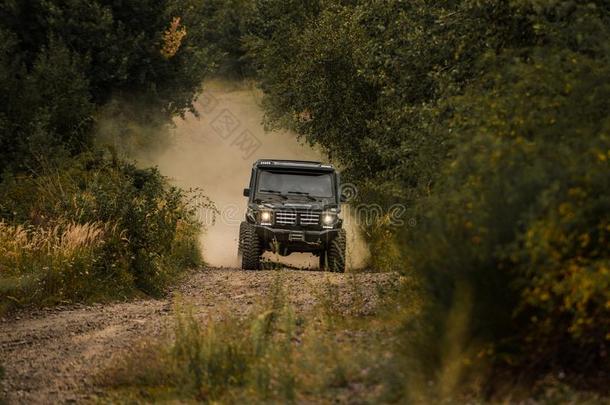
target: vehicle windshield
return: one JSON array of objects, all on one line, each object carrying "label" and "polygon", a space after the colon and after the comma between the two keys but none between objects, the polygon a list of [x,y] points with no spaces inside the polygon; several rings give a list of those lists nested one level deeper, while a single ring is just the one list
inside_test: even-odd
[{"label": "vehicle windshield", "polygon": [[265,171],[260,171],[258,179],[257,193],[266,193],[286,195],[306,195],[314,197],[330,198],[334,196],[333,189],[332,173],[292,173]]}]

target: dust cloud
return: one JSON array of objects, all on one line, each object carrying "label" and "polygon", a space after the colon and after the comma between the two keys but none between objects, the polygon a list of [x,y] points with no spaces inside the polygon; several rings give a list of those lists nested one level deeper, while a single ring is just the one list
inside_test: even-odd
[{"label": "dust cloud", "polygon": [[[240,223],[244,217],[247,202],[242,193],[248,184],[253,162],[258,159],[294,159],[328,161],[321,152],[297,140],[295,135],[287,131],[266,132],[262,126],[263,114],[260,104],[261,95],[253,86],[246,83],[212,81],[205,84],[204,91],[195,104],[199,117],[191,114],[175,121],[176,126],[172,134],[172,144],[161,152],[146,156],[137,156],[139,164],[155,165],[178,186],[185,188],[200,188],[216,205],[220,212],[213,224],[207,214],[202,217],[207,229],[201,240],[205,261],[212,266],[238,267],[237,252],[237,242]],[[365,245],[354,226],[348,226],[348,268],[359,268],[365,265],[368,253]],[[280,259],[282,263],[300,267],[317,268],[317,259],[311,254],[294,254]],[[271,260],[279,259],[267,253],[267,258]],[[354,221],[346,221],[351,225]]]}]

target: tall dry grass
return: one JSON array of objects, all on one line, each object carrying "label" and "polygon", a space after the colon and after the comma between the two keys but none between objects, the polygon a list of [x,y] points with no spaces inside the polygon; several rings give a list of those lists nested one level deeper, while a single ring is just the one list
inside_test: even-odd
[{"label": "tall dry grass", "polygon": [[0,225],[0,252],[9,257],[27,257],[34,252],[39,253],[52,254],[58,252],[65,256],[71,256],[79,249],[95,247],[102,243],[109,226],[99,222],[81,224],[61,221],[51,227],[41,227],[18,225],[11,225],[1,220]]},{"label": "tall dry grass", "polygon": [[50,304],[81,299],[87,296],[96,297],[95,289],[102,293],[105,284],[99,283],[101,274],[110,268],[117,267],[116,263],[107,264],[104,259],[106,246],[110,243],[126,243],[123,233],[112,223],[92,222],[81,224],[65,220],[59,220],[48,226],[36,226],[12,225],[0,220],[0,310],[5,310],[13,304],[26,305],[33,303]]},{"label": "tall dry grass", "polygon": [[0,183],[0,237],[0,307],[5,309],[21,305],[50,305],[65,301],[97,301],[126,298],[136,294],[163,295],[169,285],[187,269],[200,265],[202,260],[198,238],[202,228],[195,215],[208,208],[213,209],[211,202],[195,191],[184,191],[170,185],[168,180],[155,169],[138,169],[132,164],[106,157],[100,153],[91,153],[49,164],[39,175],[6,175]]}]

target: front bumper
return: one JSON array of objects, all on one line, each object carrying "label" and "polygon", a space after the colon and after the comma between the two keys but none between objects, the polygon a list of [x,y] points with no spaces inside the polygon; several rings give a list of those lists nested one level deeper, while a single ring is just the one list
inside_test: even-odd
[{"label": "front bumper", "polygon": [[288,229],[284,228],[274,228],[270,226],[255,225],[258,236],[264,241],[268,250],[274,250],[272,245],[275,241],[280,247],[280,253],[288,254],[292,252],[309,252],[322,250],[338,235],[340,228],[327,229],[321,230]]}]

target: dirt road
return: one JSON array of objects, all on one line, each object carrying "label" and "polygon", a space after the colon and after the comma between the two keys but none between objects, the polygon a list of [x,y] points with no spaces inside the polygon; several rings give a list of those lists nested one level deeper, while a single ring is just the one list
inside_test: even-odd
[{"label": "dirt road", "polygon": [[256,301],[269,291],[276,277],[281,277],[289,299],[297,311],[306,311],[316,304],[317,291],[331,282],[337,288],[336,305],[349,310],[356,287],[360,300],[364,296],[365,307],[375,308],[377,287],[392,282],[392,276],[387,274],[334,274],[318,272],[289,270],[250,272],[222,269],[205,269],[195,273],[173,291],[166,299],[156,300],[151,299],[104,305],[62,307],[18,314],[0,321],[0,357],[5,368],[5,377],[0,386],[9,403],[57,403],[84,402],[96,398],[96,389],[92,382],[92,376],[142,339],[163,335],[171,330],[173,305],[176,300],[182,300],[193,306],[198,317],[205,321],[218,318],[225,314],[246,315],[254,308]]}]

